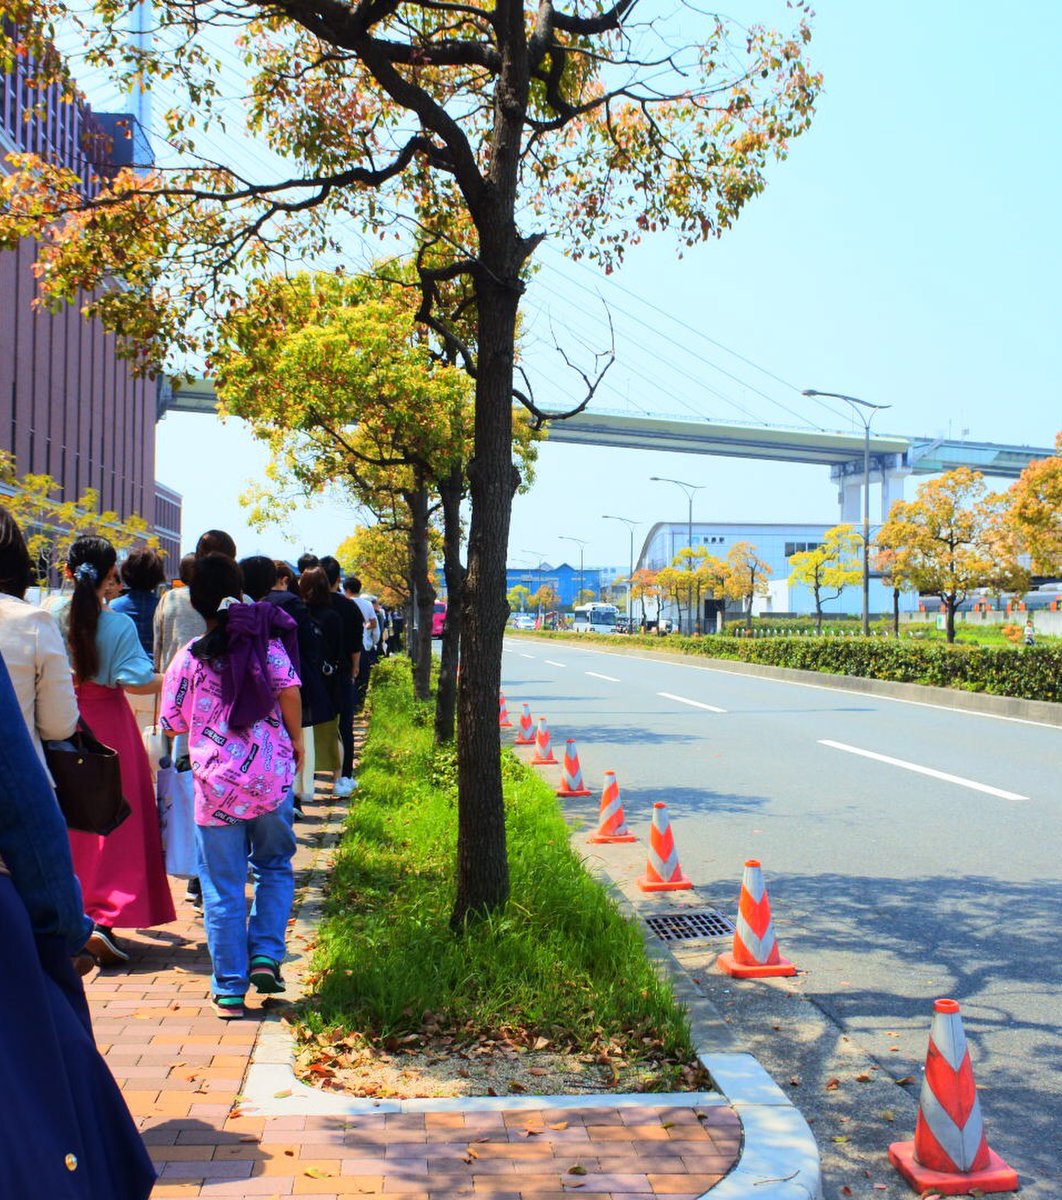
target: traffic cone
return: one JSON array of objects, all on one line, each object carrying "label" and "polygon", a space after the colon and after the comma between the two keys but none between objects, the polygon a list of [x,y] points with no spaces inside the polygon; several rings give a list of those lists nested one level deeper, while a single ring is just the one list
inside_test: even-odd
[{"label": "traffic cone", "polygon": [[913,1141],[892,1143],[888,1150],[889,1160],[911,1186],[920,1192],[932,1191],[947,1195],[1018,1190],[1018,1174],[987,1146],[973,1072],[958,1003],[951,999],[937,999],[935,1003],[915,1131]]},{"label": "traffic cone", "polygon": [[587,840],[592,844],[629,843],[638,840],[626,827],[619,789],[615,773],[607,770],[604,777],[605,781],[600,803],[598,831]]},{"label": "traffic cone", "polygon": [[651,892],[690,889],[693,882],[682,874],[665,803],[656,801],[653,806],[653,813],[650,834],[650,845],[645,874],[637,878],[636,883],[642,891]]},{"label": "traffic cone", "polygon": [[533,718],[528,704],[524,702],[519,720],[519,731],[515,738],[515,745],[534,745],[536,740],[533,727]]},{"label": "traffic cone", "polygon": [[567,738],[563,763],[561,783],[555,794],[559,797],[574,797],[592,795],[591,790],[585,786],[582,775],[577,752],[575,739]]},{"label": "traffic cone", "polygon": [[770,906],[759,860],[751,859],[745,861],[737,921],[732,950],[719,955],[717,962],[721,970],[737,978],[755,978],[796,975],[796,969],[793,963],[781,957],[771,922]]},{"label": "traffic cone", "polygon": [[512,728],[512,723],[508,717],[506,701],[503,693],[499,692],[499,728]]},{"label": "traffic cone", "polygon": [[530,761],[534,765],[556,765],[557,761],[553,755],[549,730],[545,717],[539,717],[538,727],[535,738],[535,750]]}]

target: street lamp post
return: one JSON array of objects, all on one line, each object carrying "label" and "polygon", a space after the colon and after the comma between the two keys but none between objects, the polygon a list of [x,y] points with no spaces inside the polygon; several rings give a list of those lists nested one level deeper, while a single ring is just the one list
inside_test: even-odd
[{"label": "street lamp post", "polygon": [[[688,547],[692,551],[692,514],[693,496],[696,491],[703,489],[704,485],[694,485],[674,479],[665,477],[650,477],[650,481],[670,482],[682,488],[686,493],[688,501]],[[700,633],[700,624],[701,614],[697,613],[696,630]]]},{"label": "street lamp post", "polygon": [[[629,622],[633,620],[632,603],[632,582],[634,562],[634,528],[640,523],[626,518],[605,514],[601,519],[610,519],[619,521],[627,525],[630,539],[629,567],[627,605],[627,617]],[[644,597],[642,603],[643,619],[644,624]]]},{"label": "street lamp post", "polygon": [[845,394],[820,391],[813,389],[805,389],[801,394],[811,397],[823,397],[836,398],[847,402],[864,427],[863,513],[863,569],[862,592],[862,634],[869,637],[869,513],[870,457],[869,453],[870,427],[875,412],[890,408],[890,405],[873,404],[864,400]]},{"label": "street lamp post", "polygon": [[567,535],[558,535],[560,540],[568,540],[576,543],[579,547],[579,585],[576,597],[576,601],[578,601],[579,593],[583,592],[583,562],[584,548],[589,542]]},{"label": "street lamp post", "polygon": [[[538,588],[536,592],[541,589],[542,583],[542,571],[543,555],[538,551],[530,549],[524,549],[519,553],[533,557],[537,565],[534,569],[538,575]],[[541,606],[538,611],[541,613]]]}]

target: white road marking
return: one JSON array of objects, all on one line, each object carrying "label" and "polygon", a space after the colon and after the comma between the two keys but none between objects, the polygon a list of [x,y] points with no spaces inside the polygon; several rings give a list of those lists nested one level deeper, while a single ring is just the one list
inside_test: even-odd
[{"label": "white road marking", "polygon": [[522,652],[517,651],[518,656],[522,657],[526,659],[534,660],[534,655],[529,654]]},{"label": "white road marking", "polygon": [[727,713],[725,709],[715,706],[669,693],[663,692],[657,692],[658,696],[697,708],[716,713]]},{"label": "white road marking", "polygon": [[947,703],[948,688],[939,689],[946,694],[939,702],[920,700],[881,694],[850,687],[824,684],[728,669],[724,666],[681,662],[669,657],[639,654],[618,649],[589,649],[577,647],[589,654],[595,653],[616,656],[620,654],[633,661],[651,664],[665,664],[688,670],[763,680],[769,682],[830,692],[861,696],[865,699],[941,710],[957,716],[967,716],[1054,729],[1059,729],[1058,723],[970,709],[956,708]]},{"label": "white road marking", "polygon": [[544,660],[548,665],[552,665],[556,667],[565,668],[567,664],[558,662],[554,660],[548,660]]},{"label": "white road marking", "polygon": [[591,677],[606,681],[619,683],[621,680],[615,677],[591,671],[586,671],[585,674]]},{"label": "white road marking", "polygon": [[907,761],[827,739],[819,739],[819,744],[884,763],[1004,799],[1015,800],[1028,800],[1028,797]]}]

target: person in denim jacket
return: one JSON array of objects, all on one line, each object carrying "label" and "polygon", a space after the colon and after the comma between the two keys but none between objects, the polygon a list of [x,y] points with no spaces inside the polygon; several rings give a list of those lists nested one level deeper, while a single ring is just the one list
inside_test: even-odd
[{"label": "person in denim jacket", "polygon": [[0,1124],[0,1197],[61,1196],[65,1200],[147,1200],[156,1174],[116,1083],[95,1046],[86,996],[71,959],[82,951],[93,926],[83,911],[81,893],[73,869],[65,824],[45,769],[33,746],[5,665],[0,657],[0,853],[0,925],[4,930],[5,963],[0,976],[0,1095],[4,1095],[4,1119]]}]

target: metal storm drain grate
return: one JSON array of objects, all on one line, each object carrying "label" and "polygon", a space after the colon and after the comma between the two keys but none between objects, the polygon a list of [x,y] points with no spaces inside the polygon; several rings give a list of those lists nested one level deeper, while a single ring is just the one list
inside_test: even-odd
[{"label": "metal storm drain grate", "polygon": [[729,937],[733,935],[735,927],[731,920],[715,909],[699,911],[675,913],[644,918],[652,931],[666,943],[680,940],[707,939]]}]

